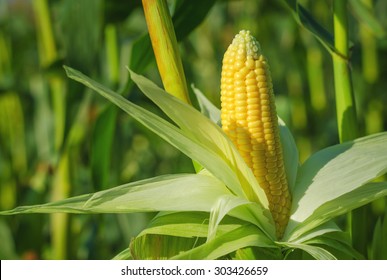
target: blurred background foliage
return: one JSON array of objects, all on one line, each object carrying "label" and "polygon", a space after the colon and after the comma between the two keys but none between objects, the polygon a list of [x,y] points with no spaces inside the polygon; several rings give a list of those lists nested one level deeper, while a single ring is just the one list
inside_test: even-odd
[{"label": "blurred background foliage", "polygon": [[[127,66],[161,84],[148,36],[141,1],[99,0],[0,0],[0,211],[21,205],[37,204],[85,193],[95,192],[113,186],[162,174],[188,172],[195,172],[189,159],[98,96],[85,93],[86,89],[65,77],[62,65],[67,65],[79,70],[108,86],[138,104],[152,111],[158,111],[128,80]],[[338,143],[334,98],[333,73],[331,56],[310,32],[298,25],[285,1],[176,0],[168,1],[181,49],[181,54],[188,82],[203,91],[214,104],[220,106],[219,87],[222,56],[235,34],[242,29],[249,29],[258,40],[270,63],[279,114],[291,128],[299,148],[301,162],[317,150]],[[153,214],[56,215],[25,215],[0,218],[0,259],[109,259],[127,247],[131,238],[146,226]],[[361,136],[387,130],[387,42],[386,36],[387,18],[387,1],[379,0],[349,1],[350,18],[351,64]],[[375,202],[368,210],[370,238],[365,241],[371,258],[387,258],[387,256],[374,253],[380,238],[386,231],[387,220],[382,218],[386,208],[386,199]],[[331,0],[305,1],[300,2],[318,22],[328,30],[332,30]]]}]

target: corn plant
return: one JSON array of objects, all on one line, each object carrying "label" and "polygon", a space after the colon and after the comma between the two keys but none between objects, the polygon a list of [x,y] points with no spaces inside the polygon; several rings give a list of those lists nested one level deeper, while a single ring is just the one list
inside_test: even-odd
[{"label": "corn plant", "polygon": [[[249,248],[255,253],[255,248],[264,248],[264,257],[284,258],[295,249],[301,249],[317,259],[334,259],[336,250],[348,257],[360,257],[340,234],[340,229],[332,219],[387,194],[387,182],[370,182],[387,171],[387,155],[379,152],[387,149],[387,133],[380,133],[350,141],[324,149],[311,156],[306,162],[299,166],[296,147],[291,134],[285,124],[280,120],[279,125],[285,168],[292,197],[292,203],[289,222],[281,239],[276,238],[274,221],[270,211],[268,198],[235,146],[217,124],[190,106],[173,97],[144,77],[131,72],[131,78],[137,85],[173,122],[168,121],[134,104],[75,70],[66,68],[69,77],[86,85],[118,106],[149,129],[202,165],[203,169],[196,174],[183,174],[167,175],[120,186],[92,194],[83,195],[43,205],[17,207],[1,214],[42,213],[65,212],[70,213],[117,213],[161,211],[150,224],[132,243],[130,253],[131,257],[191,259],[213,259],[241,254],[238,250]],[[172,248],[161,240],[166,236],[175,236],[194,240],[204,238],[191,248],[183,251],[179,248],[179,242],[172,241]],[[147,245],[157,236],[161,252],[141,248]],[[211,107],[207,109],[215,118],[220,116],[220,112]],[[257,201],[252,201],[246,189],[252,189]],[[149,251],[157,255],[142,255]],[[168,248],[174,252],[165,252]],[[139,246],[144,241],[146,245]]]}]

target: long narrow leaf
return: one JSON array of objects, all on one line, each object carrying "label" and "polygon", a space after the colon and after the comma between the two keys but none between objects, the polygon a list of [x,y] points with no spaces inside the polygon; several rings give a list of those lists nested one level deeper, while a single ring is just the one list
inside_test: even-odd
[{"label": "long narrow leaf", "polygon": [[293,136],[283,120],[278,116],[278,121],[280,133],[280,138],[282,146],[285,170],[289,186],[291,193],[293,193],[295,188],[297,175],[299,166],[299,156],[298,149],[294,140]]},{"label": "long narrow leaf", "polygon": [[213,208],[211,209],[210,216],[208,235],[207,239],[209,240],[215,237],[217,232],[217,229],[220,223],[225,216],[233,209],[239,206],[244,205],[252,203],[246,200],[235,196],[229,195],[225,195],[220,197],[219,198]]},{"label": "long narrow leaf", "polygon": [[[387,133],[385,132],[361,138],[324,149],[311,156],[299,169],[296,186],[293,196],[293,206],[287,233],[300,223],[311,217],[310,220],[317,221],[310,216],[319,218],[318,214],[313,214],[319,207],[326,203],[344,195],[360,187],[369,181],[383,174],[387,171],[387,154],[380,151],[387,151]],[[346,208],[350,208],[351,200],[349,195]],[[332,215],[324,215],[325,218],[320,217],[322,223],[326,217],[331,219]],[[342,207],[341,199],[337,204],[337,207]],[[355,198],[352,203],[356,204]],[[366,195],[373,195],[369,193]]]},{"label": "long narrow leaf", "polygon": [[191,87],[196,96],[200,109],[202,114],[215,123],[219,126],[221,126],[221,114],[219,109],[197,88],[193,85],[191,85]]},{"label": "long narrow leaf", "polygon": [[371,202],[379,198],[387,195],[387,182],[379,182],[377,183],[369,183],[343,195],[338,197],[337,198],[322,205],[313,212],[311,216],[293,229],[289,235],[289,240],[293,240],[333,218],[346,213],[354,209]]},{"label": "long narrow leaf", "polygon": [[252,225],[245,225],[234,230],[217,237],[206,243],[191,250],[182,253],[172,258],[175,259],[198,259],[202,260],[211,259],[216,259],[226,255],[235,251],[241,248],[252,246],[274,248],[276,248],[275,244],[268,238],[256,227]]},{"label": "long narrow leaf", "polygon": [[364,257],[351,246],[349,240],[346,242],[348,238],[345,238],[345,236],[341,235],[337,238],[331,237],[330,233],[325,235],[322,235],[308,241],[306,244],[317,244],[322,245],[328,248],[329,248],[330,252],[335,252],[337,256],[341,255],[342,256],[346,259],[364,259]]},{"label": "long narrow leaf", "polygon": [[202,244],[206,240],[203,238],[197,238],[199,237],[191,238],[181,237],[166,235],[157,235],[150,234],[137,237],[131,241],[130,246],[131,255],[133,259],[144,260],[154,260],[167,259],[171,258],[175,256],[181,252],[187,251],[197,246]]},{"label": "long narrow leaf", "polygon": [[330,52],[337,52],[334,45],[333,35],[329,32],[315,20],[313,16],[296,0],[284,0],[284,1],[293,13],[294,17],[298,24],[302,26],[312,33],[313,36],[322,43],[323,46]]},{"label": "long narrow leaf", "polygon": [[312,239],[318,236],[324,235],[324,234],[338,231],[342,231],[341,230],[333,221],[330,221],[317,227],[312,230],[308,231],[307,233],[296,239],[287,240],[287,241],[291,241],[295,243],[304,243],[311,239]]},{"label": "long narrow leaf", "polygon": [[[157,215],[150,223],[138,236],[148,234],[167,235],[185,237],[189,238],[196,237],[207,237],[208,233],[209,213],[205,212],[162,212]],[[247,222],[228,216],[222,220],[222,221],[217,230],[217,235],[220,235],[247,224]]]},{"label": "long narrow leaf", "polygon": [[173,211],[205,211],[209,212],[214,204],[220,196],[228,194],[229,192],[222,183],[213,177],[205,175],[195,174],[185,174],[183,175],[165,175],[120,186],[92,194],[82,195],[50,203],[39,205],[17,207],[16,209],[1,212],[1,214],[6,215],[28,213],[54,213],[58,212],[77,213],[119,213],[142,212]]},{"label": "long narrow leaf", "polygon": [[282,242],[278,244],[280,244],[286,247],[300,249],[306,252],[312,256],[314,258],[318,260],[336,260],[336,257],[326,250],[320,247],[312,245],[296,243],[286,242]]}]

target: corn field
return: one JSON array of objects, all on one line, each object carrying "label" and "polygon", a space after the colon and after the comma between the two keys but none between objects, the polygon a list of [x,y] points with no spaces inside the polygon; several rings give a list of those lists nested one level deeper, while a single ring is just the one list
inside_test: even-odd
[{"label": "corn field", "polygon": [[387,79],[387,2],[382,0],[320,0],[316,1],[278,0],[273,1],[181,0],[0,0],[0,259],[296,259],[387,259]]}]

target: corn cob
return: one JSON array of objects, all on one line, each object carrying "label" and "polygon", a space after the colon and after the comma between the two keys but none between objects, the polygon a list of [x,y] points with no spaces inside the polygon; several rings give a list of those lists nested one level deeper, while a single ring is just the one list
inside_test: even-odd
[{"label": "corn cob", "polygon": [[221,79],[221,114],[222,128],[235,145],[247,164],[252,170],[259,184],[264,190],[269,202],[269,207],[275,223],[277,237],[281,238],[289,218],[291,199],[284,167],[281,143],[279,137],[278,120],[277,116],[270,72],[268,64],[261,52],[259,44],[249,31],[242,30],[235,37],[224,55]]}]

